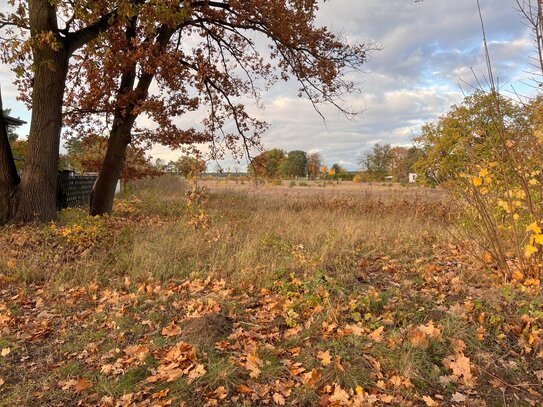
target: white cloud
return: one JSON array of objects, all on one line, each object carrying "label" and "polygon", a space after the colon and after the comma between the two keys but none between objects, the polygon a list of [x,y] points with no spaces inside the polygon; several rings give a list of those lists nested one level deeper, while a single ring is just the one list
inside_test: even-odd
[{"label": "white cloud", "polygon": [[[297,84],[281,82],[262,95],[265,111],[250,106],[249,111],[256,116],[269,122],[272,126],[262,139],[266,148],[298,149],[321,152],[327,164],[339,162],[351,169],[356,168],[358,154],[376,142],[406,145],[424,122],[435,120],[449,109],[450,105],[461,101],[462,95],[459,84],[469,93],[469,84],[475,84],[475,76],[482,80],[486,74],[486,69],[480,23],[475,1],[427,0],[421,3],[410,0],[333,0],[322,3],[317,22],[328,26],[334,31],[343,33],[351,40],[364,42],[379,41],[384,49],[372,54],[364,72],[354,77],[362,86],[362,94],[349,96],[346,101],[348,105],[366,110],[358,120],[350,121],[328,106],[322,109],[328,121],[323,122],[307,100],[297,98]],[[532,50],[528,32],[514,8],[516,0],[481,0],[482,9],[495,75],[504,86],[530,91],[522,82],[528,81],[529,75],[524,72],[528,67]],[[15,101],[16,91],[10,83],[14,77],[4,66],[0,66],[0,78],[5,107],[13,107],[14,114],[29,118],[22,103]],[[183,126],[196,126],[204,115],[202,111],[176,119],[176,124]],[[168,160],[177,158],[180,153],[169,151],[166,147],[155,146],[151,154]],[[147,117],[139,120],[139,124],[154,125]],[[232,166],[231,160],[224,166]]]}]

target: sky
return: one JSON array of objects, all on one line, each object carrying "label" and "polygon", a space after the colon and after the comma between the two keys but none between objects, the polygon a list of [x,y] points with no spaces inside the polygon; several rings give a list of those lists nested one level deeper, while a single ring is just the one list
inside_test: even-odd
[{"label": "sky", "polygon": [[[419,2],[412,0],[329,0],[321,4],[317,20],[318,25],[323,25],[355,42],[380,44],[381,50],[372,52],[363,71],[352,77],[359,85],[361,92],[348,96],[347,104],[364,112],[355,120],[349,120],[330,107],[323,108],[325,121],[315,112],[308,100],[297,98],[297,83],[279,83],[267,93],[262,94],[263,110],[252,107],[248,109],[253,115],[268,122],[271,126],[262,138],[264,147],[321,153],[326,164],[338,163],[350,170],[356,170],[361,156],[376,143],[409,146],[423,123],[435,121],[449,110],[451,105],[461,103],[464,94],[472,93],[478,81],[485,83],[486,69],[481,29],[476,0],[426,0]],[[494,73],[504,92],[526,94],[532,90],[529,84],[530,59],[533,55],[530,33],[516,10],[516,0],[480,0]],[[16,101],[17,92],[12,83],[14,76],[6,65],[0,65],[0,81],[5,107],[12,108],[12,115],[29,121],[30,114],[21,102]],[[150,152],[155,159],[176,160],[182,153],[156,145]],[[241,170],[245,168],[246,162],[237,163],[231,160],[219,162],[224,169]],[[186,118],[179,121],[188,123],[195,118]],[[24,126],[19,133],[28,132],[28,126]],[[212,170],[216,166],[212,163],[208,168]]]}]

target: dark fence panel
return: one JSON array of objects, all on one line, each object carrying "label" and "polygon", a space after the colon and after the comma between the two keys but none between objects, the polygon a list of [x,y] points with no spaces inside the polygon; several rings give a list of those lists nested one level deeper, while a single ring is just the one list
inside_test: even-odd
[{"label": "dark fence panel", "polygon": [[97,177],[96,175],[70,175],[62,173],[58,177],[57,200],[57,209],[59,210],[70,207],[89,206],[92,189]]}]

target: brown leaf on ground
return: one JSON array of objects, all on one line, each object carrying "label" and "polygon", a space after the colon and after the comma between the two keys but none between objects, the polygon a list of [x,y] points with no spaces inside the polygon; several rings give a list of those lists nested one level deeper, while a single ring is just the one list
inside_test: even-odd
[{"label": "brown leaf on ground", "polygon": [[467,399],[467,398],[464,394],[457,392],[456,392],[452,395],[451,400],[454,402],[461,403],[466,401]]},{"label": "brown leaf on ground", "polygon": [[274,393],[273,396],[273,401],[278,405],[284,406],[286,402],[284,397],[279,393]]},{"label": "brown leaf on ground", "polygon": [[88,389],[92,387],[92,383],[87,379],[85,378],[82,378],[78,379],[74,387],[77,392],[81,392]]},{"label": "brown leaf on ground", "polygon": [[320,361],[323,366],[327,366],[331,363],[332,357],[329,352],[330,351],[320,351],[317,353],[317,357]]},{"label": "brown leaf on ground", "polygon": [[169,325],[163,328],[161,332],[163,336],[170,337],[181,335],[182,331],[181,328],[172,321]]},{"label": "brown leaf on ground", "polygon": [[426,406],[431,407],[435,407],[439,406],[439,403],[432,399],[431,397],[427,396],[423,396],[422,399],[425,402]]},{"label": "brown leaf on ground", "polygon": [[383,334],[384,328],[385,327],[381,326],[380,327],[376,329],[371,333],[370,332],[369,336],[373,341],[377,342],[381,342],[383,338]]}]

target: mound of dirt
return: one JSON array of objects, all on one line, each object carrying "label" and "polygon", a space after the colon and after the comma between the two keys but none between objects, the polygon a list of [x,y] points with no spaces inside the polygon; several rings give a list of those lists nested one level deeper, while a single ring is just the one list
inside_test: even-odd
[{"label": "mound of dirt", "polygon": [[208,315],[188,320],[182,325],[182,338],[186,341],[199,347],[206,346],[213,346],[218,341],[228,336],[233,330],[233,319],[221,313],[218,314]]}]

